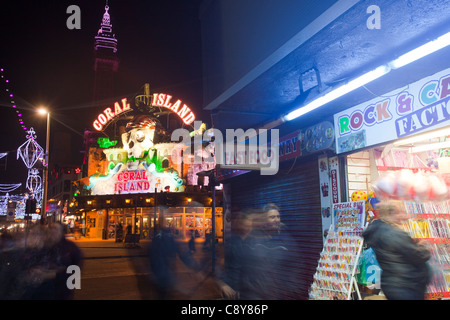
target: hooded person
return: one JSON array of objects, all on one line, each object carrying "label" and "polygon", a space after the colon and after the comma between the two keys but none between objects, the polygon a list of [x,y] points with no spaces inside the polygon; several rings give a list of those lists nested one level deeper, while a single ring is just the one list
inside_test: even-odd
[{"label": "hooded person", "polygon": [[430,274],[427,262],[431,256],[429,250],[423,245],[414,241],[409,234],[401,229],[401,222],[405,220],[406,216],[399,201],[391,201],[378,205],[380,219],[373,221],[366,229],[363,234],[366,244],[374,250],[379,264],[382,270],[381,277],[381,289],[388,300],[423,300],[425,295],[426,287],[430,279]]}]

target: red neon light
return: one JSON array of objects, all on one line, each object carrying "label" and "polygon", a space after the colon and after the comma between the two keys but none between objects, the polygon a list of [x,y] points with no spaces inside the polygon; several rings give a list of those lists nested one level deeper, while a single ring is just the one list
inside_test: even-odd
[{"label": "red neon light", "polygon": [[[168,109],[172,111],[180,117],[182,121],[186,124],[191,124],[195,119],[195,115],[189,107],[180,100],[176,100],[173,104],[171,102],[172,96],[168,94],[160,93],[154,93],[153,96],[151,105],[155,107],[163,107]],[[105,126],[114,118],[119,115],[128,111],[131,110],[130,105],[127,101],[127,99],[123,97],[122,102],[122,107],[119,102],[115,102],[114,108],[110,107],[105,108],[102,113],[99,114],[93,123],[93,127],[98,131],[102,131]]]},{"label": "red neon light", "polygon": [[[163,107],[169,109],[178,115],[182,119],[185,124],[191,124],[195,119],[195,115],[188,106],[178,99],[174,104],[170,103],[172,96],[167,94],[161,93],[153,93],[152,106]],[[180,110],[181,104],[182,106]]]},{"label": "red neon light", "polygon": [[120,102],[115,102],[114,107],[114,112],[111,107],[106,108],[103,112],[98,115],[96,120],[94,120],[93,125],[94,128],[98,131],[102,131],[105,125],[110,121],[116,116],[123,113],[128,111],[131,110],[130,105],[131,104],[127,103],[127,98],[124,98],[120,101],[122,101],[122,108],[119,103]]}]

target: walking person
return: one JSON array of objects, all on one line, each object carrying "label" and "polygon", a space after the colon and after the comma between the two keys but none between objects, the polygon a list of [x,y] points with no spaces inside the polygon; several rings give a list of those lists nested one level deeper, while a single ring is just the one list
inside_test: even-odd
[{"label": "walking person", "polygon": [[266,300],[281,300],[294,299],[297,297],[296,292],[298,289],[296,285],[295,277],[291,274],[284,272],[280,272],[284,265],[288,265],[290,257],[293,255],[295,242],[288,231],[284,228],[285,226],[281,221],[279,207],[273,203],[270,203],[257,210],[253,220],[253,230],[250,236],[253,242],[255,265],[254,271],[255,276],[259,275],[259,292],[260,297]]},{"label": "walking person", "polygon": [[188,241],[188,246],[190,254],[192,254],[196,252],[195,241],[194,233],[192,229],[191,232],[191,236],[189,242]]},{"label": "walking person", "polygon": [[406,219],[406,215],[399,201],[391,201],[379,205],[379,219],[371,223],[363,233],[366,244],[374,250],[379,264],[382,270],[381,277],[381,289],[388,300],[423,300],[425,295],[426,287],[430,279],[430,274],[427,262],[430,258],[430,252],[423,244],[414,242],[407,232],[401,229],[401,222]]},{"label": "walking person", "polygon": [[123,240],[123,227],[120,221],[116,226],[116,237],[115,242],[122,242]]},{"label": "walking person", "polygon": [[176,261],[178,257],[189,268],[198,274],[201,270],[197,261],[185,250],[178,244],[167,226],[164,218],[160,218],[159,221],[160,225],[160,229],[152,241],[149,250],[150,267],[152,272],[153,280],[156,286],[158,293],[158,299],[164,300],[173,298],[177,289],[181,291],[181,287],[177,286],[177,278]]},{"label": "walking person", "polygon": [[249,237],[253,229],[253,210],[248,210],[240,212],[232,222],[232,234],[229,241],[229,249],[225,256],[226,261],[224,270],[220,271],[216,281],[223,298],[227,300],[234,300],[238,299],[253,300],[258,299],[258,293],[255,289],[255,271],[257,267],[254,262],[255,253],[253,247],[253,242],[251,237]]}]

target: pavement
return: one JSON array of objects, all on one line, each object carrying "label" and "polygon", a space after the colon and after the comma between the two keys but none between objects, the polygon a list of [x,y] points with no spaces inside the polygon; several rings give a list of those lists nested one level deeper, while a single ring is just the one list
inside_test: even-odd
[{"label": "pavement", "polygon": [[[79,246],[84,256],[81,274],[81,290],[75,290],[74,300],[160,300],[158,292],[155,286],[154,277],[149,266],[148,250],[152,240],[143,240],[135,247],[127,247],[122,243],[117,243],[113,240],[89,239],[83,237],[79,239],[69,238]],[[196,251],[192,254],[202,267],[202,271],[197,273],[185,266],[177,256],[172,267],[176,277],[176,282],[167,299],[172,300],[222,300],[211,272],[211,250],[203,250],[203,241],[196,241]],[[223,266],[223,244],[216,244],[217,252],[216,270]],[[187,243],[181,240],[178,244],[187,249]]]}]

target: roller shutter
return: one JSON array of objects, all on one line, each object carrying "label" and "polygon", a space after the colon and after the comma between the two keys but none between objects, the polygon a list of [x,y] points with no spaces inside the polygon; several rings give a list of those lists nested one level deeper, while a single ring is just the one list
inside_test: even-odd
[{"label": "roller shutter", "polygon": [[231,206],[236,210],[241,209],[262,207],[268,203],[275,203],[280,209],[281,221],[284,225],[279,237],[283,242],[289,244],[289,251],[284,254],[285,259],[270,271],[271,275],[278,279],[278,284],[268,291],[268,299],[307,299],[309,290],[322,247],[322,231],[320,211],[320,189],[317,157],[301,162],[297,159],[297,163],[289,161],[281,165],[277,175],[269,176],[264,176],[256,172],[249,173],[231,180]]}]

